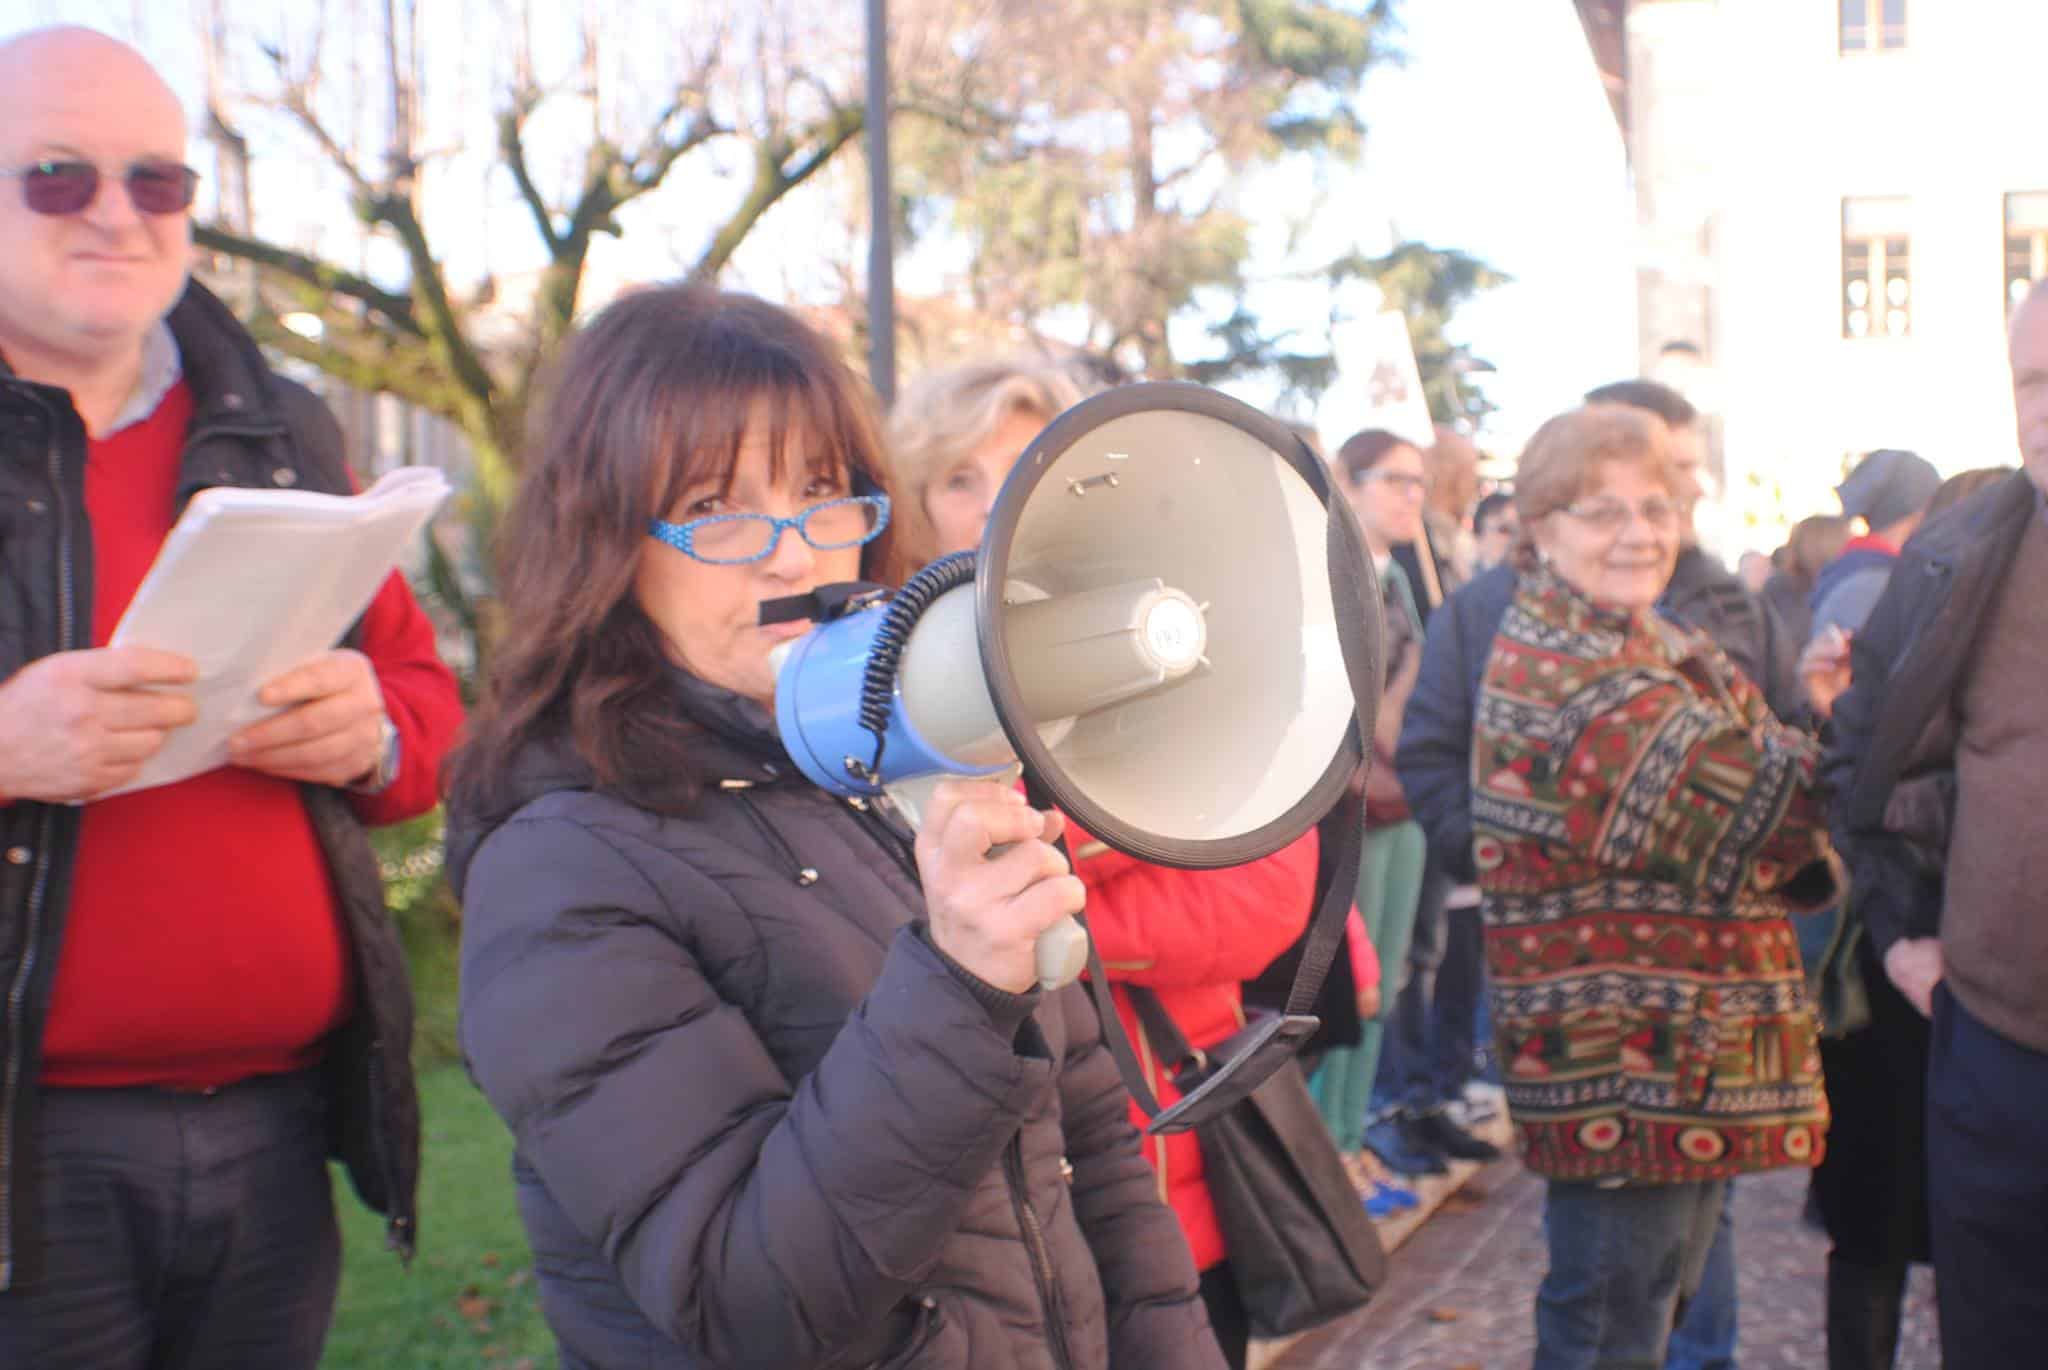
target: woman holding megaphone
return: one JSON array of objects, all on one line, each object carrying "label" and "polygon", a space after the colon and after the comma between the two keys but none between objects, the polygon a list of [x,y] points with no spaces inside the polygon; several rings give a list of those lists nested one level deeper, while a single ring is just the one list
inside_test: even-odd
[{"label": "woman holding megaphone", "polygon": [[462,1041],[473,1075],[514,1134],[517,1192],[545,1313],[568,1367],[1053,1367],[1090,1370],[1221,1366],[1189,1258],[1139,1153],[1120,1083],[1085,991],[1037,989],[1036,936],[1080,907],[1083,891],[1054,846],[1062,822],[991,782],[942,784],[915,840],[874,804],[832,797],[799,776],[773,729],[771,650],[807,624],[761,625],[760,605],[836,582],[895,580],[888,482],[867,397],[828,343],[788,312],[744,296],[671,286],[617,301],[571,341],[554,377],[503,538],[502,628],[472,732],[451,768],[449,872],[464,903]]}]

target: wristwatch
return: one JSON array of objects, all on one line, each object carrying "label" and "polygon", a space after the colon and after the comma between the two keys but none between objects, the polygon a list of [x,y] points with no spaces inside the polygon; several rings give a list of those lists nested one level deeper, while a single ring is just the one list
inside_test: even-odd
[{"label": "wristwatch", "polygon": [[351,792],[368,796],[380,794],[396,780],[401,765],[401,744],[399,732],[387,714],[380,718],[380,749],[377,765],[360,780],[345,787]]}]

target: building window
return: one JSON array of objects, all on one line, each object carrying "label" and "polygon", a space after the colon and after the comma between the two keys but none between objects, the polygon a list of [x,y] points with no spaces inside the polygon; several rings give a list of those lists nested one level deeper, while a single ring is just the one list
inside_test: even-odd
[{"label": "building window", "polygon": [[2048,190],[2007,194],[2005,198],[2005,219],[2004,286],[2008,313],[2023,300],[2034,282],[2048,278]]},{"label": "building window", "polygon": [[1840,0],[1839,30],[1840,52],[1845,53],[1903,49],[1906,44],[1906,0]]},{"label": "building window", "polygon": [[1910,200],[1904,197],[1852,197],[1842,201],[1842,325],[1844,338],[1903,337],[1910,333],[1911,290],[1910,275]]}]

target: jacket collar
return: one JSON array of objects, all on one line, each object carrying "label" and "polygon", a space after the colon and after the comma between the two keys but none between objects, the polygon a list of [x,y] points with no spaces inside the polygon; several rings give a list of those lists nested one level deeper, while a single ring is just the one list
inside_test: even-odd
[{"label": "jacket collar", "polygon": [[[271,372],[254,340],[221,301],[197,281],[188,281],[185,292],[164,320],[179,370],[192,396],[194,410],[188,433],[191,438],[217,434],[259,438],[284,437],[288,432]],[[204,484],[267,486],[274,484],[275,457],[259,443],[208,444],[201,469],[183,469],[179,481],[180,499]],[[67,391],[19,378],[0,358],[0,403],[12,397],[48,414],[76,413]],[[188,441],[186,466],[191,467],[195,449]]]},{"label": "jacket collar", "polygon": [[177,343],[194,403],[193,433],[219,429],[254,435],[282,434],[286,427],[268,366],[253,338],[220,299],[194,280],[165,319]]},{"label": "jacket collar", "polygon": [[800,774],[783,745],[769,711],[757,702],[710,683],[678,667],[670,667],[670,680],[685,713],[706,732],[698,752],[707,779],[770,783]]}]

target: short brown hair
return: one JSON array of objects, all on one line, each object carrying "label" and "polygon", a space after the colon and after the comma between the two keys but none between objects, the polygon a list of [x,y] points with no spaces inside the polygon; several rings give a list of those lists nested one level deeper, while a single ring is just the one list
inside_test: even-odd
[{"label": "short brown hair", "polygon": [[1647,410],[1616,403],[1584,405],[1551,418],[1538,429],[1525,447],[1515,477],[1515,503],[1527,549],[1535,522],[1576,502],[1596,485],[1601,465],[1611,462],[1636,464],[1677,499],[1680,483],[1673,459],[1670,428]]},{"label": "short brown hair", "polygon": [[[556,364],[532,426],[524,476],[499,537],[498,637],[466,740],[450,764],[450,790],[475,812],[497,812],[512,798],[512,769],[519,754],[535,741],[566,742],[606,788],[643,807],[680,812],[699,792],[692,755],[698,728],[676,710],[665,642],[634,594],[635,569],[651,544],[649,529],[696,480],[730,480],[751,423],[765,415],[774,472],[798,454],[849,479],[856,490],[888,494],[888,477],[870,395],[829,342],[791,313],[753,297],[686,285],[640,290],[609,305],[571,340]],[[862,575],[886,583],[897,578],[895,543],[889,529],[862,550]]]},{"label": "short brown hair", "polygon": [[1850,534],[1850,520],[1838,515],[1811,515],[1795,523],[1787,535],[1787,564],[1784,571],[1798,583],[1810,588],[1820,571],[1839,556]]}]

